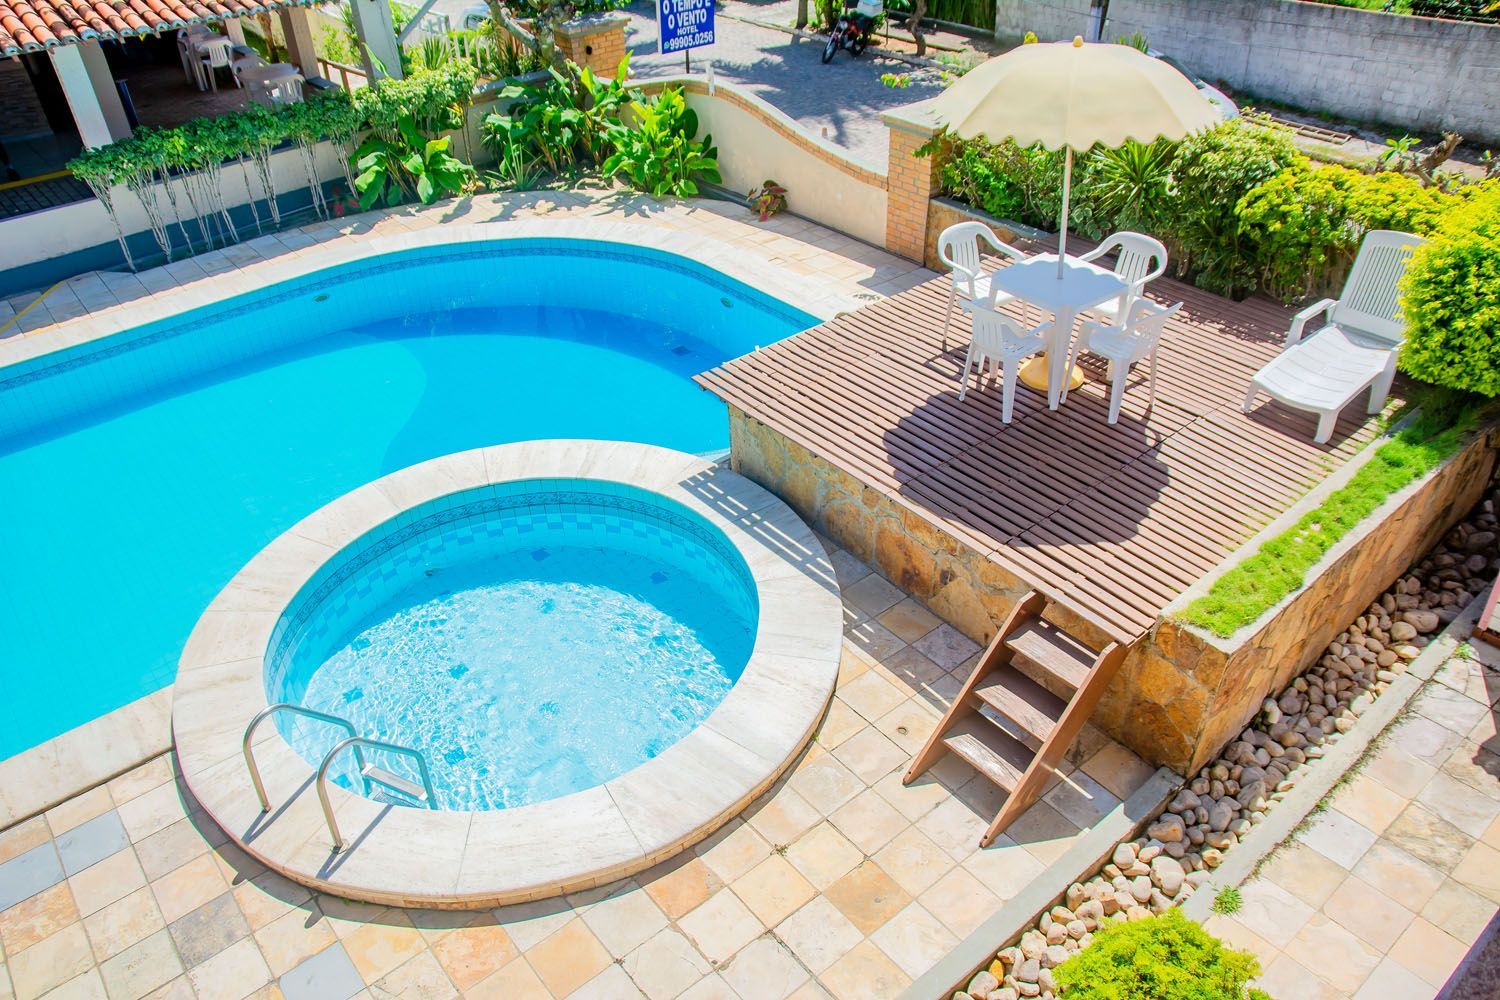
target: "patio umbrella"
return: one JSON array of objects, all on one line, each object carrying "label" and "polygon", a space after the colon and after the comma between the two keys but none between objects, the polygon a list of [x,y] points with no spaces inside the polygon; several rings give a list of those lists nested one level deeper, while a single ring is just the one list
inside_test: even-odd
[{"label": "patio umbrella", "polygon": [[1186,77],[1162,61],[1124,44],[1089,43],[1076,36],[1072,42],[1025,44],[974,68],[931,102],[933,116],[961,138],[1010,139],[1023,146],[1040,144],[1048,150],[1066,150],[1060,229],[1058,272],[1061,277],[1066,248],[1073,152],[1099,144],[1116,148],[1131,139],[1145,144],[1160,138],[1179,139],[1221,121],[1219,112]]}]

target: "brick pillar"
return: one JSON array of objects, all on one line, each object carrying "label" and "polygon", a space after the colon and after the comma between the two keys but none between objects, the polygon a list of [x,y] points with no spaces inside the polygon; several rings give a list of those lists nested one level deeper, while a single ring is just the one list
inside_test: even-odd
[{"label": "brick pillar", "polygon": [[597,76],[612,78],[626,52],[624,32],[629,18],[621,14],[611,13],[583,16],[556,26],[553,31],[555,44],[562,55],[579,66],[591,68]]},{"label": "brick pillar", "polygon": [[927,110],[927,101],[883,113],[882,118],[889,130],[886,226],[886,249],[912,260],[923,261],[925,251],[929,201],[939,188],[938,178],[941,165],[941,150],[927,157],[914,156],[915,151],[925,145],[940,129]]}]

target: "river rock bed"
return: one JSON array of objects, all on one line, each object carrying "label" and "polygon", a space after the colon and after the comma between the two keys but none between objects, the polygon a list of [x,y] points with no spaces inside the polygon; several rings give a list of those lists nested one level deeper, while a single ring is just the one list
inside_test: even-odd
[{"label": "river rock bed", "polygon": [[1443,627],[1491,583],[1500,560],[1500,523],[1496,516],[1500,491],[1493,492],[1332,642],[1317,663],[1295,679],[1276,698],[1267,698],[1250,726],[1187,784],[1148,826],[1143,837],[1118,844],[1109,863],[1088,880],[1069,886],[1064,899],[978,973],[951,1000],[1055,1000],[1060,992],[1051,970],[1091,942],[1095,931],[1104,924],[1145,918],[1186,900],[1236,846],[1296,784],[1307,768],[1350,728]]}]

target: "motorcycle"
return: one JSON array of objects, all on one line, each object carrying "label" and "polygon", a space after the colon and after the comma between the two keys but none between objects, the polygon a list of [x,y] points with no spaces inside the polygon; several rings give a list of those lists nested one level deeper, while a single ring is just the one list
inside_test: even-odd
[{"label": "motorcycle", "polygon": [[883,0],[858,0],[858,3],[848,3],[832,28],[820,61],[829,64],[839,49],[846,49],[857,58],[868,45],[877,19],[883,12]]}]

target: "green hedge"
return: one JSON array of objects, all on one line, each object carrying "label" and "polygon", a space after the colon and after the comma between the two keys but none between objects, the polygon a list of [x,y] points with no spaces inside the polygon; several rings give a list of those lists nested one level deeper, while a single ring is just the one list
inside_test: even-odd
[{"label": "green hedge", "polygon": [[1174,907],[1166,913],[1137,921],[1109,924],[1095,934],[1093,942],[1057,967],[1054,974],[1067,1000],[1269,1000],[1266,994],[1247,985],[1261,970],[1254,956],[1230,949]]}]

